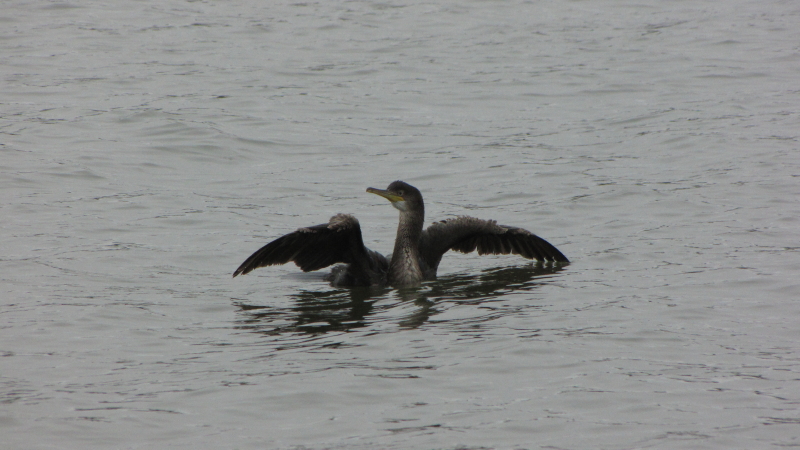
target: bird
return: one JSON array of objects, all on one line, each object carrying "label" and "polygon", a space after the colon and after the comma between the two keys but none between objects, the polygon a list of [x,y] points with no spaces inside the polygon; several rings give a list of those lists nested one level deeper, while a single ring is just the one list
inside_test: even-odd
[{"label": "bird", "polygon": [[304,272],[314,271],[339,263],[325,279],[336,287],[377,286],[391,286],[397,288],[418,286],[424,281],[435,280],[441,258],[449,250],[467,253],[477,250],[478,254],[515,254],[544,263],[566,264],[570,261],[554,246],[542,238],[522,228],[497,224],[496,220],[485,220],[467,216],[460,216],[436,222],[424,229],[424,204],[421,192],[412,185],[399,180],[393,182],[385,189],[367,188],[366,192],[378,195],[388,200],[400,213],[393,253],[387,257],[364,246],[359,220],[349,214],[335,214],[327,223],[302,228],[278,238],[260,248],[244,261],[233,273],[233,277],[246,274],[257,268],[294,262]]}]

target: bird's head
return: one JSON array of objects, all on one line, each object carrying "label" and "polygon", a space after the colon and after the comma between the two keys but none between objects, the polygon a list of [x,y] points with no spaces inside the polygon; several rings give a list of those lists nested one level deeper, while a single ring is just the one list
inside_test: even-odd
[{"label": "bird's head", "polygon": [[385,198],[391,202],[393,206],[402,212],[420,212],[424,211],[423,200],[420,191],[414,187],[402,181],[394,181],[385,190],[373,188],[367,188],[367,192],[375,194]]}]

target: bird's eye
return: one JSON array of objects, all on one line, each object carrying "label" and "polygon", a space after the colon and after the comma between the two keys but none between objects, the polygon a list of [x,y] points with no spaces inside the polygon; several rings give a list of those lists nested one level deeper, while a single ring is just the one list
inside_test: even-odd
[{"label": "bird's eye", "polygon": [[404,195],[404,191],[403,190],[399,190],[398,193],[399,196],[403,196]]}]

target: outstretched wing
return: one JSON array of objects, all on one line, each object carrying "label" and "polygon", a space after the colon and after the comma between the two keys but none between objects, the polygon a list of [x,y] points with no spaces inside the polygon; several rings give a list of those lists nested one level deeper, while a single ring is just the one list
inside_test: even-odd
[{"label": "outstretched wing", "polygon": [[434,223],[425,230],[422,235],[421,249],[422,257],[429,266],[435,270],[444,254],[449,250],[454,250],[465,253],[469,253],[477,249],[478,254],[517,254],[529,259],[536,259],[540,261],[568,262],[567,258],[556,248],[547,241],[524,229],[510,226],[499,225],[493,220],[483,220],[466,216],[456,218]]},{"label": "outstretched wing", "polygon": [[259,267],[282,264],[293,262],[304,271],[308,272],[326,267],[336,263],[352,263],[362,261],[369,258],[368,253],[373,253],[364,247],[359,223],[354,216],[346,214],[338,214],[331,218],[328,224],[322,224],[298,229],[294,232],[283,236],[269,243],[254,253],[242,263],[232,275],[246,274]]}]

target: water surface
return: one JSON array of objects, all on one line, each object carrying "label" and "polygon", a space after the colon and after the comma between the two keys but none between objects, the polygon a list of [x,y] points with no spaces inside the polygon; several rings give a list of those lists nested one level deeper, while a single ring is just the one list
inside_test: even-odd
[{"label": "water surface", "polygon": [[[0,13],[2,96],[0,103],[2,226],[0,349],[0,424],[5,448],[483,449],[783,448],[800,443],[798,216],[799,9],[791,2],[304,2],[205,2],[169,0],[119,3],[11,2]],[[382,199],[364,192],[367,186],[383,187],[398,178],[422,190],[429,221],[467,214],[529,229],[559,247],[573,262],[560,270],[541,268],[513,256],[446,255],[438,279],[415,289],[340,290],[292,266],[265,268],[232,280],[231,273],[252,252],[273,238],[346,211],[359,217],[367,246],[390,253],[398,214]]]}]

